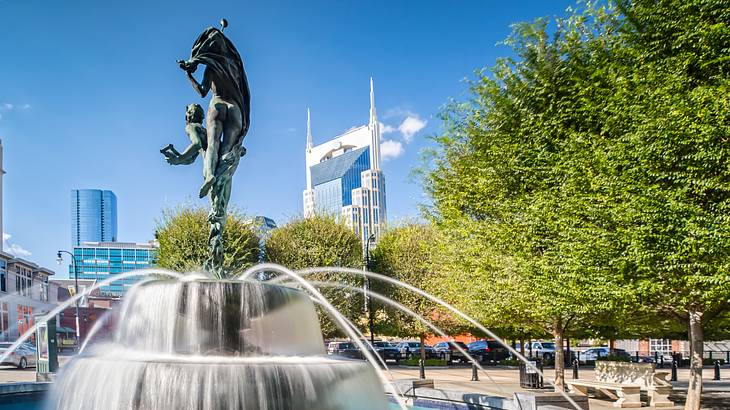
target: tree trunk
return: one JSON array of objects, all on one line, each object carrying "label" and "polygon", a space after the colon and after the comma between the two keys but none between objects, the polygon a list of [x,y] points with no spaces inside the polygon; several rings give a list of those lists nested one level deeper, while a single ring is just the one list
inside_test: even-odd
[{"label": "tree trunk", "polygon": [[520,339],[520,353],[523,357],[525,354],[525,343],[524,339]]},{"label": "tree trunk", "polygon": [[703,344],[704,340],[702,324],[702,312],[693,310],[689,312],[689,322],[690,344],[691,356],[689,382],[688,386],[686,403],[684,409],[687,410],[700,410],[702,386],[703,350]]},{"label": "tree trunk", "polygon": [[420,350],[419,355],[422,361],[423,359],[424,363],[426,359],[425,346],[425,335],[423,334],[421,334],[419,338],[420,346]]},{"label": "tree trunk", "polygon": [[613,339],[609,339],[609,354],[613,354],[613,353],[615,349],[615,340]]},{"label": "tree trunk", "polygon": [[555,391],[560,392],[565,390],[564,377],[564,372],[563,333],[562,320],[557,318],[553,325],[553,335],[556,349],[554,358],[555,364]]}]

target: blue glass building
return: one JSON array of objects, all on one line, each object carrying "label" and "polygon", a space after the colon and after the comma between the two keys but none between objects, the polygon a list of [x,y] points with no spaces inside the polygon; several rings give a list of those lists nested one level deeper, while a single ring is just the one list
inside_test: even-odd
[{"label": "blue glass building", "polygon": [[386,213],[385,178],[380,168],[380,126],[376,115],[373,84],[371,78],[370,101],[370,119],[367,125],[349,129],[344,133],[319,145],[314,146],[311,125],[311,120],[308,110],[306,157],[306,188],[303,193],[304,216],[308,217],[319,214],[334,216],[352,229],[364,244],[374,238],[376,242],[385,227]]},{"label": "blue glass building", "polygon": [[72,245],[78,246],[85,242],[117,242],[117,199],[115,194],[110,190],[87,189],[71,190],[71,211]]},{"label": "blue glass building", "polygon": [[[104,280],[114,275],[134,270],[149,268],[154,264],[157,253],[157,243],[147,243],[141,244],[117,242],[86,242],[74,247],[73,252],[79,279]],[[100,288],[102,295],[111,296],[121,296],[135,283],[141,278],[134,276],[113,282],[109,285]],[[69,265],[69,277],[74,278],[73,268]]]},{"label": "blue glass building", "polygon": [[370,169],[370,147],[366,146],[348,151],[329,160],[314,165],[310,168],[314,197],[315,209],[317,213],[333,215],[339,217],[343,207],[352,205],[352,190],[362,187],[361,176],[362,172]]}]

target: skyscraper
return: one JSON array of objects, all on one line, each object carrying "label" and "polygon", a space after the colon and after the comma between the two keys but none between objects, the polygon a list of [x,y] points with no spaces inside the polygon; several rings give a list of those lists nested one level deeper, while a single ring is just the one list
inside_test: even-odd
[{"label": "skyscraper", "polygon": [[[99,281],[104,280],[116,275],[130,271],[149,268],[154,264],[158,250],[157,242],[141,243],[109,242],[84,242],[74,246],[73,250],[76,266],[69,265],[69,278],[73,278],[76,273],[79,279],[95,280]],[[142,278],[134,276],[116,281],[100,288],[101,294],[107,296],[121,296],[135,283]]]},{"label": "skyscraper", "polygon": [[380,167],[380,129],[376,114],[373,81],[371,77],[370,84],[370,116],[368,124],[351,129],[322,144],[314,146],[311,125],[311,117],[308,109],[306,157],[306,178],[307,188],[303,191],[304,216],[308,217],[317,214],[325,214],[335,216],[346,223],[365,243],[372,234],[378,240],[386,221],[385,179]]},{"label": "skyscraper", "polygon": [[78,246],[85,242],[117,242],[117,199],[115,194],[108,190],[87,189],[71,190],[71,210],[72,246]]}]

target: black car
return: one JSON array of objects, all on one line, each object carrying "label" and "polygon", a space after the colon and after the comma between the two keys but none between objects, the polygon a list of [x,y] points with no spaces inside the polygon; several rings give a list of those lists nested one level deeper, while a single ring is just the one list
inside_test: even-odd
[{"label": "black car", "polygon": [[[376,353],[386,362],[390,360],[394,361],[398,364],[401,358],[400,351],[388,342],[382,341],[375,341],[373,345],[375,353]],[[357,345],[353,344],[352,348],[344,350],[340,354],[345,357],[357,359],[365,360],[365,356]],[[372,349],[369,342],[364,342],[367,348],[372,352]]]},{"label": "black car", "polygon": [[495,362],[495,363],[508,358],[510,354],[509,350],[498,342],[494,340],[478,340],[467,345],[469,353],[481,362]]}]

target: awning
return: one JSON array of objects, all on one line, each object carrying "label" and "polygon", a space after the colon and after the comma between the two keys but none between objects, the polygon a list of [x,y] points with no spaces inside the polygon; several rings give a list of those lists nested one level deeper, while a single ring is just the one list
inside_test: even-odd
[{"label": "awning", "polygon": [[75,329],[68,327],[66,327],[60,326],[56,328],[56,333],[76,334],[74,333],[76,333]]}]

